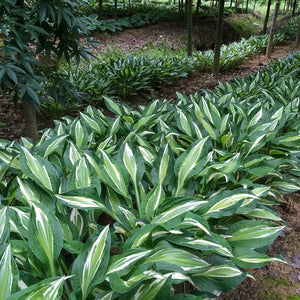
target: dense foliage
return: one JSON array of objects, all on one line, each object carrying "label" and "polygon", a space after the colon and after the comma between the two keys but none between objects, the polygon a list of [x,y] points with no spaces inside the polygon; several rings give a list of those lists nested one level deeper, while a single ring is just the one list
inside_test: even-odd
[{"label": "dense foliage", "polygon": [[89,299],[181,299],[172,287],[187,281],[191,287],[191,293],[187,299],[211,298],[234,288],[250,274],[244,268],[261,267],[271,261],[282,261],[281,257],[269,257],[265,252],[284,227],[284,223],[272,208],[278,201],[279,194],[299,190],[300,162],[299,81],[300,52],[287,59],[271,63],[269,67],[258,73],[226,84],[221,83],[215,92],[209,91],[203,96],[196,94],[189,99],[180,93],[176,102],[154,100],[150,105],[134,109],[106,98],[107,107],[117,116],[112,119],[103,115],[101,111],[90,107],[77,118],[65,117],[63,121],[56,121],[56,128],[45,130],[40,140],[34,144],[28,139],[22,138],[20,142],[0,140],[0,246],[0,273],[1,283],[0,298],[9,299]]},{"label": "dense foliage", "polygon": [[[126,57],[121,56],[97,63],[90,64],[88,67],[74,67],[64,72],[78,91],[85,93],[89,102],[94,103],[102,100],[103,96],[108,96],[112,95],[121,97],[127,100],[129,95],[134,95],[148,88],[170,85],[180,77],[185,77],[193,71],[206,71],[212,69],[214,54],[214,50],[209,50],[205,52],[194,52],[193,56],[189,58],[184,54],[174,55],[176,56],[151,58],[147,56],[141,55],[134,56],[130,54]],[[255,36],[227,45],[222,45],[221,50],[220,69],[223,70],[236,67],[242,63],[247,58],[254,54],[259,53],[266,49],[268,42],[268,34],[261,36]],[[285,34],[279,33],[274,36],[274,44],[281,42],[285,39]]]}]

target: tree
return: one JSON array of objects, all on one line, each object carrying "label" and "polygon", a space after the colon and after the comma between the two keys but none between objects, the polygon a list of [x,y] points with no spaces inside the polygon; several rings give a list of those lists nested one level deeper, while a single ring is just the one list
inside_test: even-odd
[{"label": "tree", "polygon": [[193,11],[193,1],[191,0],[186,0],[188,3],[187,21],[188,23],[188,31],[187,48],[187,54],[188,56],[192,56],[192,29]]},{"label": "tree", "polygon": [[266,15],[265,17],[263,29],[263,34],[266,34],[268,21],[270,12],[271,2],[273,0],[268,0]]},{"label": "tree", "polygon": [[298,31],[296,39],[296,47],[299,47],[300,45],[300,23],[299,21],[298,30]]},{"label": "tree", "polygon": [[73,3],[60,0],[38,0],[34,1],[12,0],[2,0],[0,3],[1,20],[0,18],[0,28],[5,37],[4,44],[2,48],[2,54],[0,70],[0,83],[1,87],[10,91],[14,96],[15,101],[21,100],[25,119],[25,134],[30,137],[36,140],[38,136],[35,118],[35,111],[39,109],[40,104],[43,97],[43,83],[47,81],[47,67],[51,65],[57,65],[58,61],[63,57],[69,62],[73,56],[78,63],[81,56],[86,56],[86,52],[80,45],[79,41],[81,32],[85,31],[85,27],[80,18],[74,16],[71,11],[71,6]]},{"label": "tree", "polygon": [[270,58],[271,56],[273,40],[274,32],[275,34],[275,29],[276,21],[279,10],[280,4],[280,0],[276,0],[276,4],[275,9],[273,16],[271,28],[269,38],[268,44],[267,48],[266,53],[267,58]]},{"label": "tree", "polygon": [[222,41],[222,30],[224,11],[224,0],[220,0],[219,3],[218,23],[217,24],[217,33],[215,46],[214,55],[213,72],[213,76],[217,78],[218,78],[219,71],[220,65],[220,52]]}]

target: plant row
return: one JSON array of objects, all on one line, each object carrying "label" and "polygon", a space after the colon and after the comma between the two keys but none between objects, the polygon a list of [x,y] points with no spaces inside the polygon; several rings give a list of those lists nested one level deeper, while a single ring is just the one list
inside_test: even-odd
[{"label": "plant row", "polygon": [[[170,85],[180,78],[185,77],[194,71],[207,71],[212,69],[214,54],[213,50],[209,50],[205,52],[195,52],[191,58],[185,57],[182,55],[166,58],[161,57],[157,58],[152,58],[145,56],[135,56],[119,57],[111,59],[95,64],[91,64],[87,67],[72,67],[69,71],[64,71],[63,75],[69,78],[76,90],[87,95],[86,100],[90,103],[95,104],[103,99],[104,96],[117,96],[127,100],[130,95],[135,95],[147,89]],[[229,45],[222,45],[221,50],[220,69],[223,70],[236,67],[253,54],[262,52],[267,47],[268,39],[268,35],[252,37],[248,39],[243,39],[239,42],[235,42]],[[283,34],[277,34],[274,39],[274,43],[278,43],[285,39]]]},{"label": "plant row", "polygon": [[[156,23],[160,20],[171,20],[181,18],[184,16],[183,12],[178,12],[175,7],[168,7],[160,5],[140,5],[128,11],[123,9],[119,9],[118,12],[119,15],[128,15],[118,19],[111,19],[97,20],[98,14],[94,13],[91,14],[87,17],[83,17],[89,30],[94,31],[92,30],[110,31],[114,32],[117,30],[122,30],[125,28],[140,27],[147,24],[152,24]],[[217,17],[218,13],[218,8],[203,7],[197,11],[197,16],[201,18],[213,17]],[[231,9],[225,9],[225,16],[231,13]],[[85,14],[81,11],[80,14]],[[113,14],[109,11],[107,12]]]},{"label": "plant row", "polygon": [[265,252],[284,227],[284,222],[272,208],[278,201],[280,194],[300,190],[300,127],[299,112],[300,52],[286,59],[275,62],[262,71],[228,83],[221,83],[215,92],[209,91],[203,96],[196,94],[189,98],[179,93],[176,102],[154,100],[148,105],[134,109],[106,97],[106,106],[115,114],[114,118],[106,117],[100,110],[90,107],[77,118],[67,117],[55,123],[55,128],[45,130],[40,140],[35,143],[25,137],[18,142],[0,141],[0,275],[1,281],[0,298],[12,300],[33,299],[183,299],[176,286],[185,282],[190,288],[190,294],[185,299],[202,299],[213,298],[234,288],[251,274],[244,269],[261,267],[272,261],[284,262],[281,256],[270,257]]}]

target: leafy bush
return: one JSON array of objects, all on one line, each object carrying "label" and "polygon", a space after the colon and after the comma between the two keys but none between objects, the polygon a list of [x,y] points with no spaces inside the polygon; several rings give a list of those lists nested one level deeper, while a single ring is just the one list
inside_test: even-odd
[{"label": "leafy bush", "polygon": [[300,16],[296,16],[296,17],[291,18],[280,30],[279,32],[285,35],[285,39],[295,39],[297,35],[299,23],[300,21]]},{"label": "leafy bush", "polygon": [[102,99],[103,96],[111,95],[120,96],[124,99],[150,87],[156,87],[160,85],[166,85],[172,83],[177,79],[185,76],[194,69],[194,62],[186,58],[181,59],[177,58],[165,59],[160,58],[156,59],[152,59],[145,57],[138,58],[129,55],[125,58],[121,57],[97,64],[90,65],[87,70],[83,67],[75,70],[71,69],[69,72],[70,80],[78,87],[80,91],[88,93],[94,99]]},{"label": "leafy bush", "polygon": [[57,121],[55,129],[46,129],[37,144],[23,138],[20,142],[0,141],[0,193],[1,197],[0,216],[0,277],[5,278],[0,291],[2,298],[21,300],[36,297],[51,299],[149,299],[171,298],[171,286],[189,281],[194,299],[213,298],[237,286],[249,273],[244,269],[261,267],[271,261],[283,261],[280,256],[270,257],[264,253],[284,227],[284,223],[272,208],[277,202],[278,194],[299,190],[300,181],[299,138],[300,128],[299,115],[299,78],[300,53],[293,57],[271,64],[269,68],[243,79],[220,85],[215,92],[208,91],[203,97],[196,93],[189,99],[180,93],[175,103],[155,100],[147,106],[134,109],[106,98],[106,105],[116,116],[112,119],[103,115],[101,111],[90,107],[78,118],[65,117],[63,121]]}]

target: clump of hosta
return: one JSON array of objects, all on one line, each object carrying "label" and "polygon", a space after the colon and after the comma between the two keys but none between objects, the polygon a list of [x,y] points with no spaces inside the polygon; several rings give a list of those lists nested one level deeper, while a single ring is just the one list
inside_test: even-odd
[{"label": "clump of hosta", "polygon": [[177,297],[172,286],[186,282],[190,283],[191,299],[213,298],[238,286],[249,273],[244,269],[261,267],[272,261],[284,262],[281,256],[270,257],[264,253],[284,228],[284,222],[273,208],[280,194],[299,190],[299,132],[299,78],[298,69],[300,58],[298,54],[286,60],[272,64],[268,69],[243,79],[220,85],[215,92],[207,92],[203,97],[196,93],[190,99],[180,94],[174,103],[155,100],[148,105],[134,109],[106,98],[107,107],[115,114],[114,118],[105,117],[100,110],[90,107],[77,118],[66,117],[63,121],[57,121],[54,129],[46,129],[37,144],[24,138],[19,142],[0,141],[0,193],[1,197],[0,218],[0,257],[1,299],[25,299],[42,297],[46,299],[154,299]]}]

